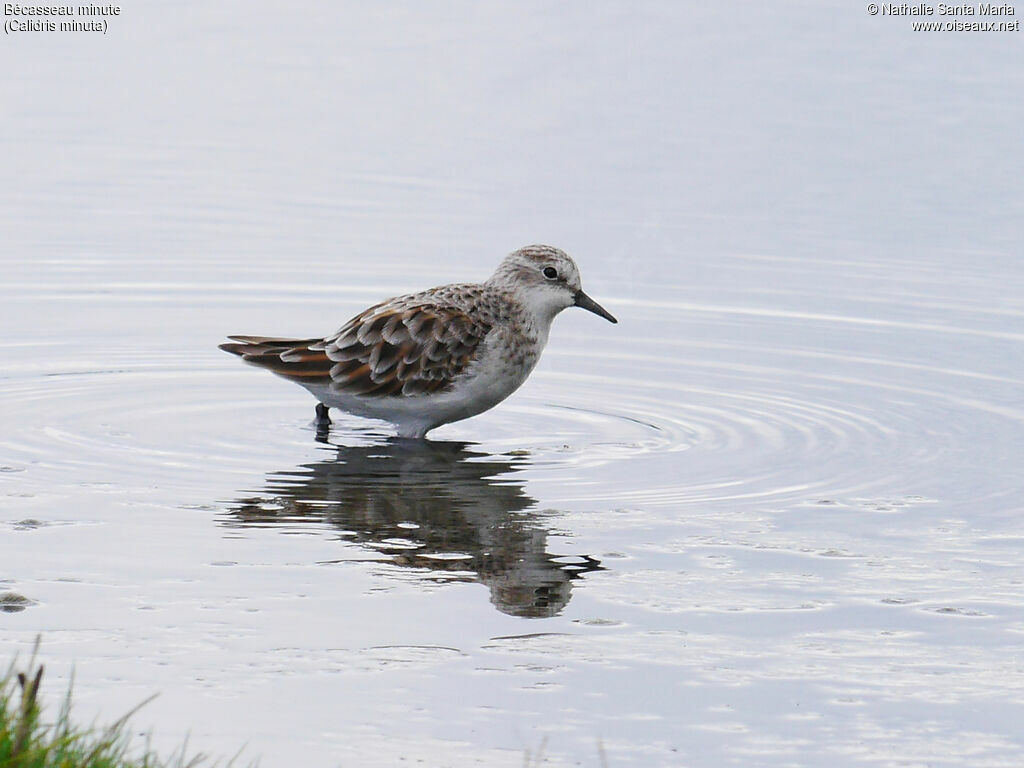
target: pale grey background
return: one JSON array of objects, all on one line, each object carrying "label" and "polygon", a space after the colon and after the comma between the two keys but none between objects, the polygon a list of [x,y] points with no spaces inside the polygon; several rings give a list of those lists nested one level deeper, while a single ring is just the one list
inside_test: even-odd
[{"label": "pale grey background", "polygon": [[[599,765],[599,743],[610,766],[1019,766],[1024,750],[1021,458],[1024,453],[1021,33],[913,33],[910,18],[869,17],[863,3],[146,3],[126,3],[106,35],[21,33],[0,43],[0,319],[0,586],[38,601],[22,613],[0,615],[0,649],[25,652],[41,630],[51,702],[74,669],[80,716],[110,721],[155,691],[162,694],[134,720],[166,749],[190,733],[193,746],[227,756],[243,745],[265,765],[518,765],[543,742],[549,765]],[[417,459],[389,458],[406,473],[404,492],[359,476],[361,454],[324,449],[308,427],[313,402],[299,389],[242,366],[214,348],[226,333],[326,334],[371,301],[436,283],[485,277],[506,251],[536,241],[561,245],[579,260],[588,292],[622,319],[614,328],[580,311],[558,319],[544,361],[523,390],[494,412],[435,432],[437,440],[470,440],[477,455],[420,484]],[[604,568],[564,584],[558,616],[528,619],[495,608],[533,564],[502,573],[400,562],[403,545],[376,517],[407,504],[408,514],[459,512],[434,560],[520,551],[488,538],[507,527],[530,557],[599,558]],[[258,498],[280,513],[279,489],[315,496],[302,478],[318,471],[330,478],[324,514],[239,527],[238,508]],[[334,442],[372,446],[380,430],[343,420]]]}]

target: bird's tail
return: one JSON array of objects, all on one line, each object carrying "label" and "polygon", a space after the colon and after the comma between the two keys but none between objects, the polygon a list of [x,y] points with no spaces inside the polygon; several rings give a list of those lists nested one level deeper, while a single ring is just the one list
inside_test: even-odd
[{"label": "bird's tail", "polygon": [[306,381],[321,378],[329,378],[331,368],[335,363],[328,358],[323,346],[324,338],[294,339],[246,335],[231,335],[232,342],[220,344],[218,348],[240,357],[247,362],[288,378]]}]

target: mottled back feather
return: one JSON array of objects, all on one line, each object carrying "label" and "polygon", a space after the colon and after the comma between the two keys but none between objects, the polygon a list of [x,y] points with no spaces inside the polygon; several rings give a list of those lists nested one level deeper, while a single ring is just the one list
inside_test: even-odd
[{"label": "mottled back feather", "polygon": [[391,300],[370,308],[348,322],[336,333],[326,338],[295,340],[254,336],[230,336],[236,343],[221,344],[220,348],[238,355],[248,362],[300,383],[324,383],[337,393],[370,396],[404,396],[448,390],[475,358],[483,340],[494,325],[490,320],[474,316],[456,307],[423,300],[423,295],[412,295]]}]

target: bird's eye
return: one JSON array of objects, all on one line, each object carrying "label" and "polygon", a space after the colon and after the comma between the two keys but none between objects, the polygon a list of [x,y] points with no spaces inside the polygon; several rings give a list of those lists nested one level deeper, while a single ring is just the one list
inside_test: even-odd
[{"label": "bird's eye", "polygon": [[553,280],[558,278],[558,273],[556,269],[550,266],[544,268],[543,273],[546,278]]}]

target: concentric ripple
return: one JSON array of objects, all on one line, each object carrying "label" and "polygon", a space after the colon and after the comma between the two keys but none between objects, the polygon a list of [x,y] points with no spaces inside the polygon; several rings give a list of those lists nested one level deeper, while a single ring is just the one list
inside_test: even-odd
[{"label": "concentric ripple", "polygon": [[[1005,375],[987,369],[986,343],[1018,349],[1022,340],[1001,326],[1003,315],[969,302],[921,301],[924,313],[955,312],[957,322],[886,320],[886,304],[872,303],[870,317],[856,295],[847,299],[848,314],[790,310],[610,296],[608,304],[625,306],[621,327],[583,325],[590,317],[557,322],[543,365],[517,395],[483,416],[436,430],[432,438],[472,441],[491,453],[525,456],[537,478],[560,477],[554,502],[613,500],[617,505],[665,505],[866,494],[895,485],[908,489],[934,479],[945,459],[964,450],[980,430],[994,442],[1016,439],[1024,410],[1005,395],[1022,383],[1012,371]],[[143,328],[97,360],[85,342],[46,338],[4,345],[10,364],[0,390],[11,416],[1,442],[8,471],[22,470],[16,486],[104,482],[139,488],[167,487],[216,497],[226,475],[248,476],[259,466],[269,471],[316,450],[310,425],[311,401],[302,391],[218,355],[211,338],[195,333],[167,348],[144,343],[155,330]],[[329,440],[339,445],[378,440],[389,434],[388,426],[341,416]],[[151,284],[120,282],[101,291],[104,313],[131,314]],[[90,310],[98,293],[63,287],[59,295]],[[312,306],[326,302],[317,292],[297,297]],[[231,292],[220,298],[228,303],[253,299]],[[278,304],[284,297],[267,286],[264,297]],[[163,296],[169,314],[175,311],[174,296]],[[787,295],[787,304],[809,300]]]}]

